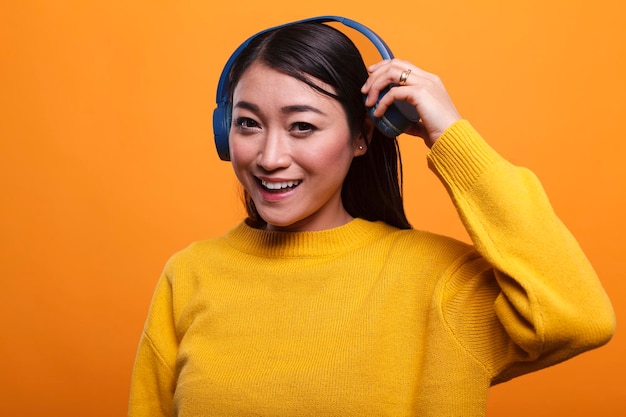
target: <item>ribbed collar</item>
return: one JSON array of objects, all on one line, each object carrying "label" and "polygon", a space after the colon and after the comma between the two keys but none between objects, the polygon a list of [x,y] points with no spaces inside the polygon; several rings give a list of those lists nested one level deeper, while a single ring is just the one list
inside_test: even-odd
[{"label": "ribbed collar", "polygon": [[371,222],[357,218],[344,225],[327,230],[307,232],[283,232],[259,230],[242,223],[227,233],[225,237],[228,244],[238,250],[258,256],[276,258],[274,257],[311,258],[333,256],[349,251],[362,246],[375,239],[396,229],[381,222]]}]

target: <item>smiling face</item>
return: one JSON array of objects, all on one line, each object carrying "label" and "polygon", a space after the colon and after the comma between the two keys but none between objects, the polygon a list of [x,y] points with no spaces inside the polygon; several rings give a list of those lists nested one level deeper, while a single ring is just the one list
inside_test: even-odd
[{"label": "smiling face", "polygon": [[[329,229],[346,223],[352,219],[344,208],[341,198],[341,188],[353,158],[364,153],[366,144],[361,134],[353,134],[350,130],[345,112],[339,102],[296,79],[257,62],[251,65],[240,79],[233,93],[232,124],[229,137],[231,161],[236,175],[252,199],[260,216],[266,221],[268,230],[308,231]],[[330,92],[334,92],[332,88],[320,82],[318,86]]]}]

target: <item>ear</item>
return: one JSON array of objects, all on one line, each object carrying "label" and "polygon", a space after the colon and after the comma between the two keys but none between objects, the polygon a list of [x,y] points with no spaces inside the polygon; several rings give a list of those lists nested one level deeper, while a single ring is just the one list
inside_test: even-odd
[{"label": "ear", "polygon": [[375,127],[372,119],[368,117],[365,120],[363,128],[359,134],[355,137],[354,144],[354,155],[355,157],[364,155],[367,151],[367,149],[371,140],[373,133]]}]

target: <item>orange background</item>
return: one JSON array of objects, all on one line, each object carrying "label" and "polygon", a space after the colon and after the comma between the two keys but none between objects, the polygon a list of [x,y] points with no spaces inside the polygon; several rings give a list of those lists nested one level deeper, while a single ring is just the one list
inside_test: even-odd
[{"label": "orange background", "polygon": [[[619,327],[626,303],[623,205],[626,174],[623,124],[626,68],[625,4],[618,0],[504,1],[500,0],[391,2],[319,0],[312,2],[240,0],[226,3],[203,1],[1,1],[0,6],[0,254],[4,271],[0,295],[1,341],[0,397],[3,416],[125,416],[132,363],[154,285],[167,257],[192,241],[222,234],[243,218],[231,166],[218,160],[212,140],[211,120],[218,74],[231,52],[245,37],[272,25],[320,14],[342,14],[375,29],[399,56],[441,76],[459,109],[499,152],[515,163],[532,168],[542,180],[557,212],[578,238],[596,268],[617,310]],[[493,388],[489,397],[488,416],[614,416],[626,412],[626,342],[619,330],[611,344],[557,366]],[[426,168],[423,144],[402,136],[408,215],[414,226],[467,239],[443,188]]]}]

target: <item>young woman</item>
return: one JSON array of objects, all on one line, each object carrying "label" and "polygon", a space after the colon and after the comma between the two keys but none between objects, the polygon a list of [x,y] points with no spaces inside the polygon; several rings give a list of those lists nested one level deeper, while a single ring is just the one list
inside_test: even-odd
[{"label": "young woman", "polygon": [[[136,359],[129,409],[130,416],[483,416],[489,386],[546,367],[608,342],[614,332],[614,313],[601,284],[578,244],[554,213],[537,179],[530,171],[512,165],[495,152],[458,113],[439,79],[404,60],[388,59],[366,68],[354,44],[341,32],[321,22],[292,24],[258,35],[237,58],[230,72],[232,123],[229,136],[231,165],[243,187],[248,218],[222,237],[195,243],[171,257],[157,286]],[[394,85],[378,104],[373,116],[380,117],[395,100],[412,104],[422,119],[407,132],[422,137],[429,149],[428,165],[446,187],[474,245],[411,228],[402,205],[399,155],[396,141],[380,133],[366,111],[388,85]]]}]

